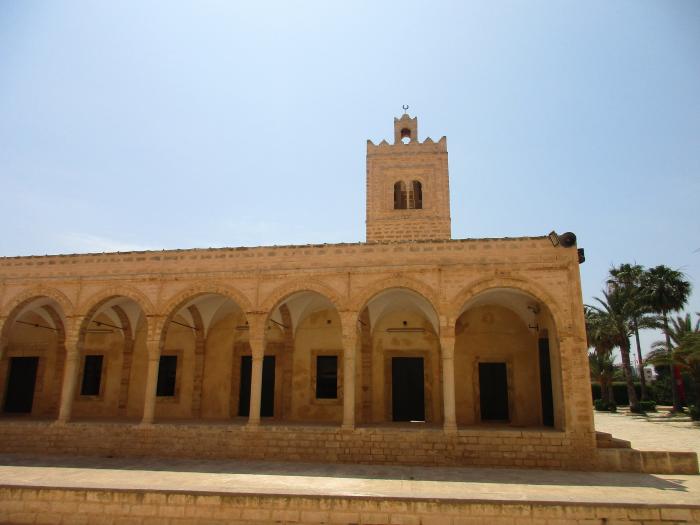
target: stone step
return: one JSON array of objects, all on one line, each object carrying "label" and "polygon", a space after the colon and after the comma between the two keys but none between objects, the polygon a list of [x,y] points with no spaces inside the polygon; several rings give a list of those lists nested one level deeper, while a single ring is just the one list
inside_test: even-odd
[{"label": "stone step", "polygon": [[632,447],[630,441],[624,440],[617,438],[613,437],[611,434],[603,432],[596,432],[596,440],[598,448],[617,448],[628,449]]}]

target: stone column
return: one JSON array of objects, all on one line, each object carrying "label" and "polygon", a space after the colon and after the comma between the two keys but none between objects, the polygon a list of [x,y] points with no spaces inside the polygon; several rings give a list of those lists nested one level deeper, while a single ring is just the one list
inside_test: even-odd
[{"label": "stone column", "polygon": [[443,423],[445,432],[457,432],[456,418],[455,385],[454,360],[454,352],[455,344],[454,327],[442,327],[440,339],[443,381]]},{"label": "stone column", "polygon": [[146,381],[144,397],[144,404],[143,415],[141,424],[145,425],[149,425],[154,422],[156,398],[158,374],[159,370],[160,352],[160,339],[149,339],[146,344],[147,346],[148,361]]},{"label": "stone column", "polygon": [[343,349],[343,416],[342,429],[352,430],[355,426],[355,403],[356,397],[355,393],[356,373],[357,335],[357,328],[358,312],[341,312],[342,335]]},{"label": "stone column", "polygon": [[263,364],[265,344],[265,331],[267,315],[263,313],[254,312],[250,312],[246,314],[249,327],[249,342],[251,349],[252,358],[251,375],[251,386],[248,427],[254,428],[260,425],[261,400],[262,386]]},{"label": "stone column", "polygon": [[74,398],[76,393],[76,389],[78,377],[80,353],[77,337],[67,337],[65,343],[66,354],[60,402],[59,412],[57,422],[60,423],[67,423],[71,417]]}]

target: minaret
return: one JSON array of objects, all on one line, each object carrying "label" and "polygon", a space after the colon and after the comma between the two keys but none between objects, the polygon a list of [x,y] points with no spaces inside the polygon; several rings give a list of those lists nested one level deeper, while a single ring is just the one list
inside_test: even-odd
[{"label": "minaret", "polygon": [[394,144],[388,144],[384,139],[378,146],[367,140],[366,241],[446,240],[451,238],[448,161],[445,136],[436,142],[427,137],[423,143],[418,141],[418,131],[417,118],[404,113],[401,117],[394,119]]}]

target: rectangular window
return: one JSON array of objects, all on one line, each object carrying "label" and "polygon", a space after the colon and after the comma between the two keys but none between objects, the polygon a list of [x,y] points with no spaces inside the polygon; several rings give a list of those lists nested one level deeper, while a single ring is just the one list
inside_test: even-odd
[{"label": "rectangular window", "polygon": [[85,355],[84,368],[81,389],[81,395],[86,396],[97,396],[100,394],[100,390],[103,361],[103,355]]},{"label": "rectangular window", "polygon": [[176,375],[177,365],[177,356],[174,355],[160,356],[156,396],[169,397],[175,396]]},{"label": "rectangular window", "polygon": [[337,399],[338,360],[337,356],[317,356],[316,361],[316,399]]}]

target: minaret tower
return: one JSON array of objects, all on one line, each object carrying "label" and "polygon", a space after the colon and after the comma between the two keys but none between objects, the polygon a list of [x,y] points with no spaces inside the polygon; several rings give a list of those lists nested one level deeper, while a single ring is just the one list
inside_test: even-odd
[{"label": "minaret tower", "polygon": [[427,137],[423,143],[418,141],[417,118],[404,113],[400,118],[394,118],[394,144],[388,144],[384,139],[378,146],[367,140],[366,235],[367,242],[378,241],[446,240],[451,239],[448,163],[446,140],[444,136],[436,142]]}]

